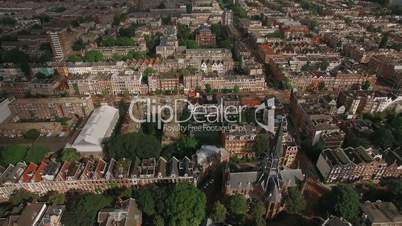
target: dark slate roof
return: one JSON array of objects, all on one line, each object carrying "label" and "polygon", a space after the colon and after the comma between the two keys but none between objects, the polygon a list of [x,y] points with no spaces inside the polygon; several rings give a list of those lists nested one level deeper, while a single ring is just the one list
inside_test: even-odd
[{"label": "dark slate roof", "polygon": [[247,186],[253,185],[256,181],[258,172],[257,171],[254,171],[250,172],[242,172],[230,173],[228,178],[227,185],[228,186],[229,186],[232,188],[238,189],[242,189],[247,188]]}]

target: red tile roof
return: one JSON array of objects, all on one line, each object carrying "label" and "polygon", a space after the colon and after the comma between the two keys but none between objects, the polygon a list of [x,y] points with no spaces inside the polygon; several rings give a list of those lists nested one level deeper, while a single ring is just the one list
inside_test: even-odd
[{"label": "red tile roof", "polygon": [[38,165],[34,163],[30,163],[26,168],[23,173],[20,179],[23,183],[27,183],[30,182],[35,173],[35,172],[38,167]]},{"label": "red tile roof", "polygon": [[261,100],[259,98],[247,97],[248,98],[243,98],[240,100],[240,104],[243,106],[253,107],[257,106],[261,104]]},{"label": "red tile roof", "polygon": [[57,176],[56,180],[60,181],[64,181],[66,179],[66,175],[69,169],[70,165],[71,164],[67,161],[65,161],[62,166]]},{"label": "red tile roof", "polygon": [[42,181],[42,176],[43,172],[47,169],[48,165],[45,161],[42,161],[38,168],[37,167],[37,171],[36,171],[33,179],[35,182],[39,182]]}]

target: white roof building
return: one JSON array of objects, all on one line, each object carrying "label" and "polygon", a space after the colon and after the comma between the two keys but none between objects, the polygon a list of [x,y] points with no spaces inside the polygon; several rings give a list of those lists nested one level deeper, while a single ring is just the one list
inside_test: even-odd
[{"label": "white roof building", "polygon": [[102,143],[104,139],[110,137],[116,124],[117,124],[119,117],[119,110],[111,106],[103,105],[93,111],[87,122],[73,143],[72,148],[75,148],[80,154],[85,155],[101,155],[103,150]]}]

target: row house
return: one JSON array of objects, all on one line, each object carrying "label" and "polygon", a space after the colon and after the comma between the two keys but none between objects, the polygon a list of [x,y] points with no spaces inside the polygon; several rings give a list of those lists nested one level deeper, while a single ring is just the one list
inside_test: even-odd
[{"label": "row house", "polygon": [[103,55],[106,59],[110,59],[114,56],[118,55],[119,56],[126,56],[128,53],[133,52],[146,52],[146,46],[145,42],[141,42],[138,46],[119,46],[107,47],[103,47],[91,48],[87,50],[89,51],[94,50],[102,53]]},{"label": "row house", "polygon": [[371,91],[355,90],[350,91],[341,91],[338,97],[337,104],[338,108],[343,106],[345,109],[345,114],[352,118],[359,114],[371,114],[375,113],[382,112],[395,100],[390,97],[385,96],[382,94]]},{"label": "row house", "polygon": [[388,164],[384,159],[383,153],[379,150],[371,148],[357,147],[358,148],[346,147],[348,148],[326,149],[322,151],[316,163],[317,168],[325,180],[326,183],[345,182],[368,181],[373,181],[377,183],[383,178],[387,178],[391,177],[398,178],[400,176],[393,166]]},{"label": "row house", "polygon": [[322,87],[329,90],[344,90],[353,88],[355,86],[359,86],[367,81],[370,82],[371,86],[374,86],[376,82],[376,76],[367,74],[344,74],[328,75],[316,73],[317,74],[313,74],[301,75],[293,74],[287,77],[291,81],[292,87],[298,89],[299,91],[314,90],[318,90]]},{"label": "row house", "polygon": [[178,76],[171,74],[167,74],[165,75],[153,76],[148,78],[148,82],[149,92],[154,92],[158,90],[163,91],[171,91],[178,90],[180,87],[180,81]]},{"label": "row house", "polygon": [[23,98],[24,97],[31,92],[31,82],[26,80],[6,80],[4,81],[0,81],[0,90],[2,93],[6,93],[10,95]]},{"label": "row house", "polygon": [[215,73],[222,74],[225,72],[224,63],[223,61],[217,61],[203,60],[201,61],[200,70],[203,72],[207,74],[210,73]]},{"label": "row house", "polygon": [[76,63],[67,63],[67,70],[69,74],[89,74],[110,73],[123,73],[128,70],[129,70],[128,67],[127,63],[123,62],[96,62],[92,63],[84,62],[78,62]]},{"label": "row house", "polygon": [[9,105],[11,112],[19,119],[24,120],[37,119],[46,120],[60,118],[66,118],[83,117],[87,116],[91,113],[94,108],[94,106],[91,98],[89,97],[77,98],[79,97],[63,97],[59,98],[21,98],[13,99]]},{"label": "row house", "polygon": [[183,80],[184,90],[195,90],[196,88],[205,89],[205,85],[208,84],[210,85],[212,89],[220,90],[227,89],[233,89],[237,87],[242,91],[261,91],[265,89],[266,85],[265,78],[262,76],[223,76],[214,77],[210,76],[194,75],[187,75],[189,76],[184,76]]},{"label": "row house", "polygon": [[128,72],[126,73],[115,73],[111,74],[107,73],[93,74],[87,74],[81,75],[79,74],[71,75],[68,81],[69,90],[71,94],[78,95],[103,95],[108,94],[121,95],[126,93],[130,94],[141,93],[142,86],[141,84],[142,74],[132,74]]},{"label": "row house", "polygon": [[385,80],[392,82],[393,86],[394,89],[399,91],[402,87],[402,59],[401,61],[402,55],[399,53],[392,53],[388,54],[379,54],[372,57],[371,58],[368,64],[368,65],[372,70],[376,71],[378,77],[382,78]]},{"label": "row house", "polygon": [[279,25],[280,32],[281,31],[284,35],[284,36],[286,39],[294,37],[302,37],[306,36],[309,32],[309,30],[307,26],[300,23],[300,22],[285,18],[281,19],[274,20],[274,25]]},{"label": "row house", "polygon": [[221,90],[226,88],[227,89],[233,89],[237,87],[242,91],[261,91],[265,89],[266,85],[265,78],[262,76],[248,77],[250,76],[236,76],[230,77],[228,76],[221,79],[217,79],[212,77],[206,77],[203,79],[203,83],[206,84],[210,84],[213,89],[216,89]]},{"label": "row house", "polygon": [[25,189],[28,191],[39,194],[44,194],[51,191],[66,192],[72,189],[77,189],[89,192],[101,192],[114,187],[125,187],[138,186],[155,183],[167,183],[188,182],[197,184],[198,170],[195,157],[191,159],[187,157],[181,160],[173,157],[169,161],[161,157],[157,160],[153,158],[140,160],[121,159],[119,160],[111,159],[108,163],[101,159],[87,159],[80,161],[66,161],[61,164],[60,162],[50,161],[43,160],[39,165],[31,163],[27,166],[24,162],[17,163],[15,166],[11,164],[0,173],[0,198],[7,199],[18,189]]},{"label": "row house", "polygon": [[201,70],[203,66],[212,63],[211,66],[212,68],[213,62],[220,62],[215,64],[218,65],[221,63],[223,64],[223,72],[225,72],[233,70],[234,66],[234,62],[233,60],[231,51],[228,49],[187,49],[185,55],[185,60],[188,65],[192,65],[195,68]]},{"label": "row house", "polygon": [[389,148],[385,150],[384,149],[383,155],[384,159],[388,165],[383,175],[386,178],[398,178],[402,176],[402,157],[400,154],[400,149],[393,150]]},{"label": "row house", "polygon": [[30,84],[30,94],[34,95],[38,95],[49,96],[56,95],[60,86],[62,83],[62,77],[57,77],[59,78],[43,79],[33,79]]},{"label": "row house", "polygon": [[223,12],[220,8],[218,12],[194,12],[194,11],[190,14],[183,14],[179,17],[177,19],[177,23],[184,24],[190,26],[190,30],[194,30],[200,26],[205,24],[209,24],[222,22],[223,24]]}]

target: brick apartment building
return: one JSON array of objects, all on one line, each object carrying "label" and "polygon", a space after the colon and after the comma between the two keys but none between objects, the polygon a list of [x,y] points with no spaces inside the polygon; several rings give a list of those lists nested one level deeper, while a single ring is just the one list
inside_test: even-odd
[{"label": "brick apartment building", "polygon": [[[399,178],[401,175],[401,168],[400,161],[398,167],[394,167],[398,164],[389,164],[382,152],[376,149],[359,147],[355,148],[349,147],[344,149],[340,148],[334,149],[326,149],[322,151],[317,161],[316,165],[319,171],[324,178],[326,183],[345,182],[370,181],[378,182],[383,178]],[[397,161],[401,156],[396,156]]]},{"label": "brick apartment building", "polygon": [[216,38],[214,34],[213,34],[211,30],[208,26],[203,25],[197,30],[196,37],[196,41],[198,46],[201,47],[208,47],[215,46],[216,42]]},{"label": "brick apartment building", "polygon": [[126,159],[116,160],[112,159],[108,162],[101,159],[87,159],[82,161],[64,162],[63,163],[52,161],[43,160],[39,165],[32,163],[26,165],[23,161],[15,165],[10,164],[6,169],[2,169],[0,176],[0,198],[6,200],[17,190],[22,189],[38,194],[44,194],[51,191],[55,191],[63,193],[69,190],[76,189],[91,192],[101,192],[116,186],[119,187],[126,187],[139,186],[156,183],[167,183],[188,182],[193,184],[197,183],[198,170],[195,159],[185,158],[181,160],[173,158],[168,161],[161,157],[159,160],[151,159],[136,160],[134,161]]},{"label": "brick apartment building", "polygon": [[63,97],[61,98],[18,98],[12,100],[9,106],[12,113],[17,117],[22,120],[29,120],[33,119],[46,120],[60,118],[72,118],[77,116],[82,117],[88,116],[92,111],[94,107],[91,97],[76,98],[78,97]]}]

